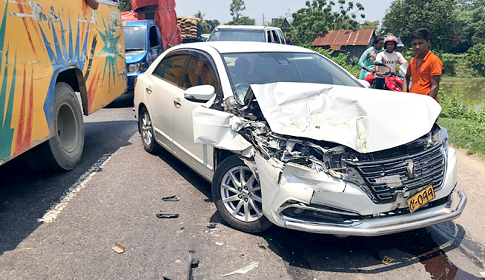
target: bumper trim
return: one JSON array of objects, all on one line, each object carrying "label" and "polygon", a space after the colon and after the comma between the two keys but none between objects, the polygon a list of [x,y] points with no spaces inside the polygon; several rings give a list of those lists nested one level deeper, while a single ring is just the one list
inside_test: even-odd
[{"label": "bumper trim", "polygon": [[[419,213],[406,214],[401,216],[402,222],[398,224],[379,226],[379,223],[372,224],[372,227],[366,226],[365,221],[360,221],[346,225],[342,225],[317,223],[310,223],[289,221],[285,221],[285,228],[313,233],[352,236],[377,236],[390,234],[412,230],[422,228],[456,219],[460,216],[466,204],[467,200],[465,193],[461,190],[457,191],[460,198],[460,200],[456,208],[450,212],[427,218],[424,214],[427,210],[423,210],[423,219],[415,220],[412,217]],[[434,210],[433,209],[429,209],[428,211]]]}]

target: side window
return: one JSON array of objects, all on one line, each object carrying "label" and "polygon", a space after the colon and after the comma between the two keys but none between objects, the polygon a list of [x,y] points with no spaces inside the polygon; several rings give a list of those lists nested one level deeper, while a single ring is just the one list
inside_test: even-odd
[{"label": "side window", "polygon": [[271,33],[268,29],[268,31],[266,31],[267,35],[267,42],[271,43],[272,41]]},{"label": "side window", "polygon": [[153,75],[173,83],[173,84],[178,85],[182,74],[182,71],[189,56],[188,54],[182,53],[178,53],[176,54],[170,55],[162,59],[155,69],[152,74]]},{"label": "side window", "polygon": [[276,30],[271,30],[274,40],[273,42],[281,43],[279,40],[279,36],[278,38]]},{"label": "side window", "polygon": [[210,85],[214,86],[216,92],[219,92],[219,84],[216,72],[208,58],[200,54],[195,54],[190,57],[188,64],[187,70],[183,77],[182,86],[185,89],[195,86],[200,85]]},{"label": "side window", "polygon": [[281,44],[285,44],[285,40],[282,32],[281,29],[277,29],[277,32],[278,40]]},{"label": "side window", "polygon": [[155,26],[151,26],[149,32],[149,36],[150,48],[152,48],[160,45],[157,29]]}]

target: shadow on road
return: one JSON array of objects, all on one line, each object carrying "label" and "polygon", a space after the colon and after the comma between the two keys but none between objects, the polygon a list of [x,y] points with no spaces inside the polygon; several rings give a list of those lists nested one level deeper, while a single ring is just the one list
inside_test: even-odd
[{"label": "shadow on road", "polygon": [[[319,271],[345,273],[353,273],[375,275],[415,264],[420,262],[429,274],[431,279],[481,279],[457,267],[448,259],[446,252],[459,249],[465,241],[465,230],[460,226],[448,221],[446,232],[434,227],[380,237],[355,237],[339,238],[329,235],[320,235],[277,228],[266,232],[260,235],[267,240],[269,247],[285,261],[288,273],[295,279],[314,279],[311,271]],[[467,256],[474,261],[477,266],[483,268],[483,264],[473,256]],[[476,244],[468,244],[476,250],[481,247]],[[389,264],[383,264],[384,260],[390,260]]]},{"label": "shadow on road", "polygon": [[[21,155],[0,167],[0,176],[1,180],[0,191],[0,255],[7,251],[15,249],[22,241],[42,224],[38,221],[54,204],[58,203],[60,199],[78,179],[87,173],[93,165],[103,156],[113,154],[121,147],[132,144],[127,141],[137,132],[136,120],[131,121],[113,121],[91,122],[85,123],[85,144],[82,161],[74,170],[67,172],[55,173],[37,172],[29,169],[26,164],[25,157]],[[125,104],[129,102],[123,98],[117,102]]]}]

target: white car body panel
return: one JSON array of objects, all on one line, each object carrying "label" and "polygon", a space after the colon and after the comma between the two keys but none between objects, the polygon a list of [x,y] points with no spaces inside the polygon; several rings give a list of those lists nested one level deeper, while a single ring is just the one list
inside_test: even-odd
[{"label": "white car body panel", "polygon": [[214,147],[231,151],[242,151],[252,147],[252,144],[243,138],[240,134],[236,132],[241,122],[237,117],[232,114],[202,107],[197,107],[192,112],[192,118],[194,133],[193,142],[212,146]]}]

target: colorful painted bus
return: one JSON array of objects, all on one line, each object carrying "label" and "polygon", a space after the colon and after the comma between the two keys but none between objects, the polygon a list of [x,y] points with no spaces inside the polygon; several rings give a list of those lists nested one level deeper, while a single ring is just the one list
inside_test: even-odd
[{"label": "colorful painted bus", "polygon": [[29,162],[37,162],[41,168],[46,167],[50,169],[65,170],[73,169],[80,161],[84,144],[84,133],[83,114],[88,115],[100,109],[125,92],[126,86],[126,78],[124,44],[121,17],[118,1],[108,0],[40,0],[36,2],[28,0],[0,0],[0,165],[32,149],[27,155]]}]

